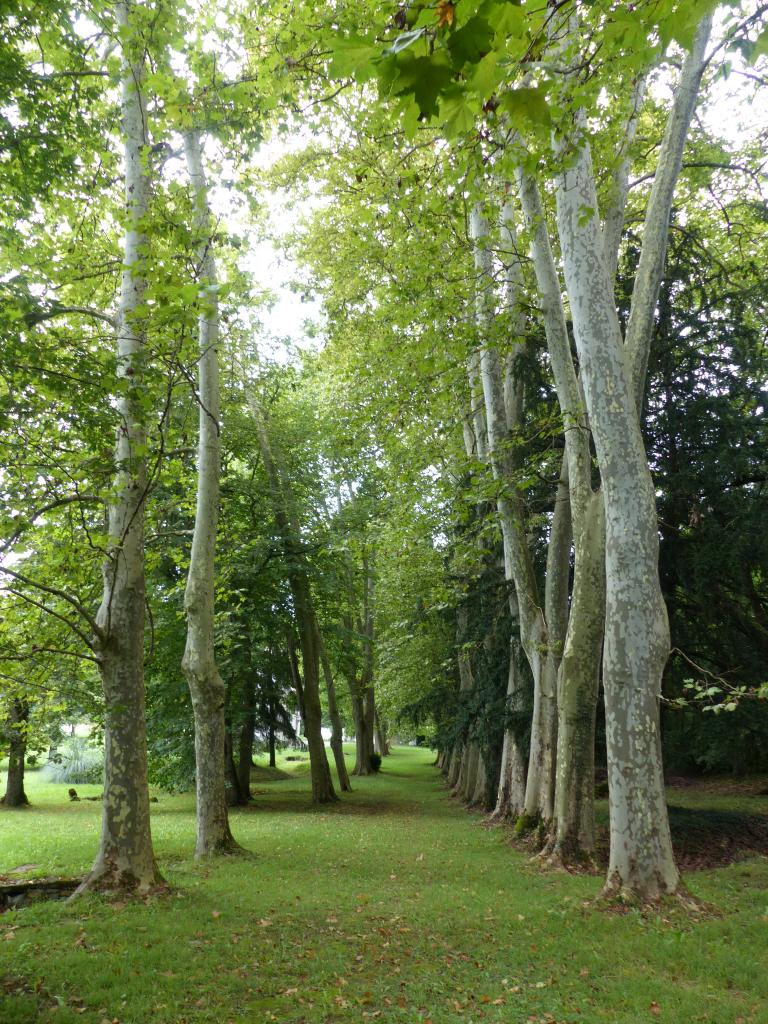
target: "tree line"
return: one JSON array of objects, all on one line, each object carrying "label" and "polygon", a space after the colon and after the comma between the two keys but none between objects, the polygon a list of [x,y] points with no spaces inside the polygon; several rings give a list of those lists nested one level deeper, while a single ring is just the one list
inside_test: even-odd
[{"label": "tree line", "polygon": [[[733,5],[716,13],[716,3],[507,3],[491,0],[313,12],[274,2],[262,6],[258,26],[240,8],[190,27],[191,10],[126,1],[109,8],[54,2],[16,16],[2,50],[7,209],[3,221],[3,678],[12,751],[7,803],[22,800],[23,743],[40,723],[86,713],[102,725],[105,757],[101,848],[84,886],[151,888],[160,882],[150,836],[148,778],[194,777],[197,799],[197,856],[236,851],[226,808],[247,798],[255,728],[290,737],[289,706],[299,709],[310,756],[313,800],[337,799],[321,728],[327,720],[339,789],[351,788],[342,750],[344,720],[357,739],[356,774],[367,774],[392,728],[430,737],[452,790],[539,839],[544,864],[588,863],[595,856],[595,758],[608,777],[611,849],[605,890],[653,897],[679,889],[665,802],[661,738],[681,767],[747,767],[743,738],[765,729],[759,696],[765,643],[764,274],[765,205],[759,139],[728,143],[710,132],[696,112],[734,65],[757,94],[768,47],[763,8]],[[267,360],[257,311],[269,299],[248,255],[250,231],[273,236],[297,264],[296,291],[319,300],[321,314],[302,331],[321,340],[285,362]],[[304,211],[290,234],[269,223],[269,197],[280,191]],[[267,140],[285,152],[265,173],[253,156]]]}]

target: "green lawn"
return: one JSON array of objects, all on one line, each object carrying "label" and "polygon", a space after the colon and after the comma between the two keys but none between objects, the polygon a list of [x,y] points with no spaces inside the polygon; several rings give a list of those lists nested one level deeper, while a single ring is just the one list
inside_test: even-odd
[{"label": "green lawn", "polygon": [[[352,781],[356,791],[331,809],[311,809],[305,764],[282,763],[296,774],[276,782],[255,774],[256,804],[231,816],[234,835],[255,856],[196,866],[190,857],[194,839],[193,800],[162,795],[153,809],[153,832],[161,869],[173,888],[171,895],[134,903],[110,903],[92,897],[74,904],[46,903],[0,916],[0,1020],[4,1024],[91,1024],[228,1024],[232,1022],[398,1022],[540,1024],[669,1022],[768,1023],[768,862],[761,858],[689,877],[690,889],[718,910],[696,921],[680,909],[645,917],[638,912],[612,913],[586,903],[599,891],[599,878],[542,873],[509,844],[502,829],[489,830],[446,796],[428,750],[397,749],[378,777]],[[99,825],[99,803],[68,803],[65,786],[42,785],[31,773],[28,791],[34,806],[20,811],[0,810],[0,874],[23,864],[37,865],[29,874],[79,874],[87,869],[95,851]],[[82,786],[80,796],[95,794],[99,788]]]}]

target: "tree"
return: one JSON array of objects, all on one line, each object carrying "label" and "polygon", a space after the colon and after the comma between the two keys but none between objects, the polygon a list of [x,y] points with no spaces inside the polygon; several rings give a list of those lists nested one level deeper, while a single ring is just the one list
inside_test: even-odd
[{"label": "tree", "polygon": [[302,717],[309,747],[311,763],[313,802],[322,803],[336,800],[321,730],[322,724],[319,684],[320,661],[319,634],[310,585],[290,484],[279,455],[274,455],[274,443],[270,437],[264,411],[255,396],[250,395],[250,404],[263,461],[269,483],[273,512],[283,547],[293,603],[302,659],[303,681],[301,688]]},{"label": "tree", "polygon": [[26,700],[17,697],[12,699],[5,727],[10,751],[5,793],[1,802],[8,807],[19,807],[27,805],[29,801],[24,790],[24,772],[27,743],[27,726],[29,715],[29,705]]},{"label": "tree", "polygon": [[146,345],[143,303],[147,238],[144,231],[149,189],[147,158],[146,110],[142,90],[146,58],[145,45],[133,18],[133,3],[122,2],[117,5],[117,23],[123,48],[122,99],[125,163],[126,235],[117,331],[118,385],[115,495],[109,509],[109,542],[103,567],[104,593],[95,622],[96,646],[105,697],[105,776],[101,841],[96,860],[79,891],[97,887],[149,890],[161,881],[154,857],[150,832],[144,682],[144,627],[145,605],[144,551],[144,512],[147,488],[146,417],[142,391]]},{"label": "tree", "polygon": [[219,435],[221,427],[218,364],[219,323],[218,318],[218,289],[200,133],[193,129],[185,132],[184,145],[194,194],[195,226],[198,235],[198,266],[202,307],[199,319],[198,400],[199,409],[197,505],[185,600],[188,628],[182,667],[189,684],[195,720],[197,823],[196,857],[232,852],[237,847],[229,829],[225,788],[225,687],[216,664],[214,648],[215,557],[220,483],[220,452]]}]

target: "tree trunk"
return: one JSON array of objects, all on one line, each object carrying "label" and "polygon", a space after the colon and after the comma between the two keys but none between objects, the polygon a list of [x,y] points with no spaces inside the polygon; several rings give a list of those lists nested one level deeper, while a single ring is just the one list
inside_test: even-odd
[{"label": "tree trunk", "polygon": [[322,668],[325,681],[329,716],[332,728],[332,734],[330,743],[333,754],[339,782],[340,790],[348,792],[352,789],[345,761],[343,749],[343,729],[336,699],[335,685],[328,654],[316,621],[316,632]]},{"label": "tree trunk", "polygon": [[377,709],[375,712],[375,735],[374,740],[375,750],[382,758],[390,755],[389,746],[386,735],[386,730],[382,723],[381,717]]},{"label": "tree trunk", "polygon": [[576,540],[576,558],[570,616],[563,657],[558,678],[558,696],[559,716],[555,824],[554,840],[547,852],[552,862],[561,865],[592,859],[595,850],[594,785],[595,718],[598,695],[605,608],[605,533],[602,492],[592,495],[582,523],[583,532]]},{"label": "tree trunk", "polygon": [[471,803],[475,790],[481,757],[480,747],[476,740],[471,740],[467,748],[466,769],[459,795],[465,803]]},{"label": "tree trunk", "polygon": [[480,807],[484,810],[487,809],[487,800],[488,784],[486,763],[481,750],[478,747],[478,755],[475,776],[475,783],[469,796],[467,804],[471,807]]},{"label": "tree trunk", "polygon": [[223,760],[224,764],[225,788],[225,798],[228,806],[246,806],[249,801],[249,790],[242,788],[240,778],[234,758],[234,746],[231,721],[227,715],[225,722]]},{"label": "tree trunk", "polygon": [[462,746],[458,743],[454,745],[451,754],[449,767],[446,776],[446,784],[452,791],[457,783],[461,769],[462,755]]},{"label": "tree trunk", "polygon": [[654,490],[645,454],[605,257],[589,147],[584,136],[570,137],[568,166],[558,174],[557,201],[558,225],[567,288],[589,412],[604,489],[606,528],[606,614],[603,665],[611,811],[611,853],[607,889],[631,889],[644,899],[675,890],[680,882],[671,847],[661,764],[658,703],[662,673],[669,651],[668,623],[658,580],[658,537]]},{"label": "tree trunk", "polygon": [[[516,171],[520,197],[531,240],[531,254],[537,282],[538,295],[565,432],[565,447],[575,561],[574,588],[565,642],[565,658],[558,675],[558,739],[555,790],[554,827],[544,852],[552,863],[589,860],[594,850],[594,729],[599,663],[602,651],[604,607],[604,522],[601,497],[592,493],[589,430],[583,412],[583,401],[571,352],[560,283],[549,240],[543,206],[536,181],[522,165]],[[557,617],[548,611],[548,621]]]},{"label": "tree trunk", "polygon": [[[519,720],[515,720],[505,728],[501,760],[500,777],[495,806],[489,820],[494,821],[517,820],[524,812],[526,763],[516,731],[519,727]],[[522,654],[520,647],[518,632],[515,627],[516,615],[514,615],[510,643],[508,683],[507,690],[507,709],[517,719],[522,710],[524,695],[524,685],[520,662]],[[516,611],[516,599],[513,595],[509,601]]]},{"label": "tree trunk", "polygon": [[[669,628],[658,576],[658,532],[654,491],[638,422],[658,291],[663,271],[672,198],[705,60],[712,19],[708,14],[699,26],[690,55],[686,58],[661,150],[645,222],[642,246],[624,349],[613,297],[612,263],[605,250],[606,238],[599,225],[596,187],[582,113],[576,110],[571,130],[555,144],[564,165],[557,179],[557,219],[564,269],[586,397],[604,488],[606,600],[605,638],[603,658],[611,822],[611,849],[606,892],[628,890],[645,900],[678,889],[679,878],[672,851],[663,782],[659,720],[660,681],[669,650]],[[578,27],[574,14],[568,16],[565,43],[579,49]]]},{"label": "tree trunk", "polygon": [[[246,675],[243,685],[242,694],[242,705],[243,719],[240,729],[238,749],[238,763],[237,767],[240,790],[248,796],[250,793],[251,771],[253,765],[253,755],[254,735],[256,723],[256,692],[254,682],[250,676]],[[270,729],[274,757],[274,728],[271,722]]]},{"label": "tree trunk", "polygon": [[567,456],[563,455],[561,476],[557,486],[553,516],[547,553],[545,592],[545,620],[547,624],[547,646],[541,679],[541,724],[540,729],[542,758],[537,793],[526,793],[526,811],[528,815],[536,814],[541,821],[550,825],[554,818],[558,721],[557,680],[565,640],[569,611],[569,586],[571,539],[571,513],[569,497]]},{"label": "tree trunk", "polygon": [[459,766],[456,781],[452,789],[452,795],[456,797],[462,798],[467,786],[467,780],[470,769],[473,752],[473,747],[471,743],[467,741],[462,748],[459,757]]},{"label": "tree trunk", "polygon": [[361,776],[373,774],[372,757],[375,752],[374,740],[375,734],[375,701],[373,680],[374,668],[373,630],[373,605],[374,583],[369,567],[367,557],[364,556],[365,585],[362,622],[360,631],[363,638],[363,667],[358,690],[358,697],[354,702],[356,737],[356,760],[354,774]]},{"label": "tree trunk", "polygon": [[144,525],[147,471],[144,393],[145,330],[142,307],[145,288],[144,261],[148,241],[142,229],[148,202],[146,115],[141,90],[145,67],[144,46],[132,29],[132,2],[119,2],[116,9],[123,40],[122,116],[125,145],[125,182],[126,226],[117,338],[117,373],[122,386],[115,401],[119,420],[115,460],[117,470],[113,497],[109,510],[109,540],[103,568],[103,598],[96,620],[97,632],[94,647],[98,658],[105,699],[105,774],[100,847],[93,868],[76,893],[95,888],[147,891],[162,883],[155,861],[151,840],[147,767],[144,667],[145,568],[144,563]]},{"label": "tree trunk", "polygon": [[[216,665],[214,645],[215,559],[220,483],[220,402],[217,346],[219,333],[217,276],[213,252],[206,183],[199,132],[192,130],[183,134],[186,158],[194,196],[194,226],[196,235],[201,311],[198,321],[198,473],[195,523],[184,604],[187,617],[187,638],[181,666],[190,689],[195,725],[196,789],[196,858],[232,852],[238,848],[229,828],[226,796],[224,747],[226,688]],[[241,787],[241,796],[248,792],[249,784]]]},{"label": "tree trunk", "polygon": [[269,767],[276,768],[275,732],[274,725],[270,722],[268,734]]},{"label": "tree trunk", "polygon": [[[533,564],[525,531],[526,511],[523,499],[515,484],[517,466],[510,446],[503,443],[511,427],[508,416],[514,408],[520,416],[522,401],[512,397],[519,386],[515,380],[514,361],[507,375],[506,389],[497,352],[489,337],[494,308],[492,264],[488,243],[489,228],[477,204],[471,214],[470,233],[473,240],[477,275],[476,316],[481,343],[480,366],[486,413],[487,445],[494,478],[507,486],[496,500],[504,545],[505,578],[515,583],[521,644],[531,668],[534,684],[534,698],[524,812],[525,824],[550,820],[553,812],[554,766],[556,735],[556,668],[560,652],[551,650],[547,622],[540,602]],[[520,267],[514,260],[507,269],[508,306],[516,313],[516,336],[523,336],[520,321]],[[565,529],[561,500],[556,502],[553,536],[558,544]],[[509,216],[504,215],[504,226],[507,240],[514,252],[516,244]],[[561,581],[548,578],[548,585],[561,586]]]},{"label": "tree trunk", "polygon": [[26,700],[15,698],[11,701],[9,720],[9,761],[5,793],[1,802],[8,807],[21,807],[29,804],[24,787],[24,776],[27,739],[27,723],[29,715],[29,706]]}]

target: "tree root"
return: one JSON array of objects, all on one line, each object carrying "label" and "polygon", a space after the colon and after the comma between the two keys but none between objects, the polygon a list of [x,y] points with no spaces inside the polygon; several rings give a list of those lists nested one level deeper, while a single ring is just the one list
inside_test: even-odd
[{"label": "tree root", "polygon": [[592,906],[605,912],[624,913],[639,911],[645,916],[655,915],[660,916],[681,911],[685,914],[697,919],[722,916],[720,911],[713,905],[699,899],[689,892],[684,884],[680,883],[674,892],[659,892],[651,894],[641,894],[627,886],[618,885],[616,881],[609,879],[598,896],[584,905]]}]

